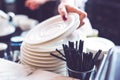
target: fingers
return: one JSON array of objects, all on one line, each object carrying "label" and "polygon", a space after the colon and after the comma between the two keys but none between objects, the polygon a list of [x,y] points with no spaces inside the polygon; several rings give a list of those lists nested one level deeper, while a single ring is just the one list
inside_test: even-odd
[{"label": "fingers", "polygon": [[58,11],[62,17],[63,20],[67,20],[68,16],[66,15],[68,14],[66,8],[63,4],[60,4],[58,7]]},{"label": "fingers", "polygon": [[28,0],[25,2],[25,6],[32,10],[34,10],[38,8],[39,6],[39,4],[34,1],[30,0]]},{"label": "fingers", "polygon": [[72,6],[66,5],[66,8],[68,12],[74,12],[78,14],[79,14],[80,22],[80,26],[84,24],[83,19],[87,16],[86,12],[83,11],[77,8]]},{"label": "fingers", "polygon": [[[79,14],[80,20],[80,25],[81,27],[84,23],[83,20],[87,15],[85,12],[79,9],[74,6],[66,5],[68,4],[61,3],[58,8],[58,11],[63,18],[65,16],[67,20],[67,14],[70,12],[74,12],[78,14]],[[63,19],[64,21],[64,18]]]},{"label": "fingers", "polygon": [[80,28],[83,24],[84,26],[84,21],[83,20],[87,15],[85,12],[79,9],[78,12],[78,13],[80,17]]},{"label": "fingers", "polygon": [[84,25],[84,21],[83,20],[87,15],[83,10],[82,12],[79,8],[78,13],[80,16],[80,26]]}]

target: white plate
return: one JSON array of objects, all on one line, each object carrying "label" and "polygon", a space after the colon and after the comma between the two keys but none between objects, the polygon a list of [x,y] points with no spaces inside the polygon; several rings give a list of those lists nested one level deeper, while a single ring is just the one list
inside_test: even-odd
[{"label": "white plate", "polygon": [[35,62],[46,63],[52,63],[59,62],[62,61],[52,56],[48,57],[44,57],[36,56],[32,56],[28,54],[23,54],[25,53],[21,54],[21,59],[22,57],[30,60]]},{"label": "white plate", "polygon": [[[15,27],[7,25],[5,26],[3,27],[5,28],[1,28],[0,31],[0,36],[6,36],[11,34],[15,32]],[[6,28],[6,26],[7,26],[7,27]]]},{"label": "white plate", "polygon": [[66,64],[64,63],[52,64],[45,64],[47,65],[39,63],[34,63],[29,61],[25,59],[22,59],[21,62],[22,64],[22,62],[27,64],[33,66],[44,68],[51,69],[57,68],[58,69],[64,66]]},{"label": "white plate", "polygon": [[[25,52],[35,55],[37,55],[37,57],[40,53],[40,56],[49,56],[49,53],[51,52],[40,52],[39,50],[37,51],[33,50],[35,49],[28,48],[28,47],[24,45],[25,46],[21,46],[21,50],[25,51]],[[53,52],[53,51],[52,50],[52,52]]]},{"label": "white plate", "polygon": [[31,59],[25,56],[22,56],[21,60],[23,60],[27,61],[31,63],[38,64],[42,66],[46,66],[44,65],[50,66],[54,66],[64,64],[64,61],[58,60],[57,59],[53,61],[54,60],[50,61],[46,59],[45,61],[43,60],[37,60]]},{"label": "white plate", "polygon": [[50,61],[46,59],[46,61],[38,60],[34,59],[36,60],[32,59],[31,59],[27,57],[24,56],[20,59],[28,61],[32,63],[44,65],[51,65],[62,64],[64,63],[59,60],[52,60]]},{"label": "white plate", "polygon": [[[56,60],[56,58],[51,56],[49,57],[38,56],[34,56],[27,53],[28,52],[21,51],[21,58],[23,56],[31,58],[41,60],[48,61],[51,60],[49,61],[53,60]],[[50,54],[49,53],[49,55],[50,55]]]},{"label": "white plate", "polygon": [[61,69],[65,67],[65,64],[54,67],[49,67],[51,66],[48,67],[42,66],[38,64],[31,63],[25,60],[21,60],[21,63],[25,65],[28,65],[32,67],[37,68],[44,70],[51,70],[55,71]]},{"label": "white plate", "polygon": [[1,43],[0,41],[0,51],[5,50],[7,49],[8,45],[5,43]]},{"label": "white plate", "polygon": [[68,41],[72,41],[73,42],[78,41],[80,37],[78,33],[74,32],[65,38],[59,41],[55,42],[51,44],[46,44],[38,46],[36,46],[35,48],[31,48],[36,50],[37,49],[42,52],[48,51],[46,52],[51,51],[55,51],[56,49],[61,50],[63,49],[62,44],[68,44]]},{"label": "white plate", "polygon": [[85,43],[85,47],[90,50],[94,51],[98,51],[100,49],[104,52],[105,51],[106,52],[107,51],[114,46],[116,45],[110,40],[105,38],[99,37],[92,37],[90,38],[86,38]]},{"label": "white plate", "polygon": [[[50,55],[51,57],[50,52],[41,52],[33,51],[26,49],[23,45],[21,48],[21,54],[26,53],[24,54],[28,54],[32,56],[43,57],[50,57]],[[55,54],[57,55],[59,54],[55,52],[57,51],[51,51]]]},{"label": "white plate", "polygon": [[44,65],[45,63],[45,65],[52,64],[56,64],[60,62],[61,60],[58,59],[54,60],[46,60],[48,59],[45,60],[35,59],[27,57],[23,55],[22,56],[21,60],[22,59],[29,61],[33,63],[39,63]]},{"label": "white plate", "polygon": [[23,48],[21,48],[21,54],[28,54],[32,56],[35,56],[40,57],[38,56],[43,57],[50,57],[50,53],[46,52],[41,52],[29,51]]},{"label": "white plate", "polygon": [[67,21],[64,21],[62,20],[60,15],[55,16],[44,21],[36,26],[36,27],[29,31],[25,38],[25,42],[29,44],[38,44],[46,42],[55,39],[56,39],[58,36],[60,40],[61,39],[65,37],[75,30],[79,25],[80,23],[81,22],[77,20],[79,20],[78,14],[72,13],[68,15],[70,16],[69,17]]},{"label": "white plate", "polygon": [[61,40],[50,44],[45,44],[41,45],[37,44],[39,45],[31,45],[24,42],[22,46],[24,46],[25,49],[30,51],[39,52],[48,52],[55,51],[57,49],[62,50],[62,44],[67,44],[69,40],[70,41],[78,41],[80,39],[80,35],[76,32],[73,32],[72,34]]}]

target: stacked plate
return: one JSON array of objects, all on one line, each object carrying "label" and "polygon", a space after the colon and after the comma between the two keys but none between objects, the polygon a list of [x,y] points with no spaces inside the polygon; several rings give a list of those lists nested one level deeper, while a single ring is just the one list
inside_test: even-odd
[{"label": "stacked plate", "polygon": [[113,42],[110,40],[106,38],[100,37],[89,37],[91,38],[86,38],[85,40],[85,44],[86,52],[90,52],[94,53],[95,56],[95,52],[96,54],[98,50],[101,49],[102,50],[102,54],[100,55],[99,59],[102,59],[104,54],[107,54],[109,50],[110,49],[115,46],[114,42]]},{"label": "stacked plate", "polygon": [[8,36],[9,35],[15,32],[15,27],[11,25],[10,25],[8,21],[3,19],[0,19],[0,37]]},{"label": "stacked plate", "polygon": [[27,65],[28,65],[34,68],[39,68],[41,69],[50,71],[61,74],[64,74],[66,69],[66,65],[64,61],[57,59],[57,58],[50,55],[50,52],[52,52],[57,55],[60,56],[60,55],[57,51],[56,53],[56,49],[60,49],[58,50],[62,51],[62,44],[67,44],[69,40],[70,41],[74,41],[79,40],[79,33],[78,35],[75,31],[78,27],[80,23],[78,14],[72,13],[70,13],[67,21],[64,21],[62,20],[60,15],[58,15],[54,17],[47,19],[49,20],[44,21],[36,26],[36,27],[29,31],[24,40],[21,46],[21,63]]}]

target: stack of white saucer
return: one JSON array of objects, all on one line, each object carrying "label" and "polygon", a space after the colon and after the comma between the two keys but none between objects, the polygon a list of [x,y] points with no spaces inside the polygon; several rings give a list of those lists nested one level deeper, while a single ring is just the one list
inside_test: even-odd
[{"label": "stack of white saucer", "polygon": [[80,23],[78,14],[72,13],[70,13],[67,21],[64,21],[62,20],[60,15],[55,16],[44,21],[36,26],[36,27],[29,31],[24,40],[21,47],[21,63],[27,65],[28,65],[34,68],[39,68],[44,70],[51,71],[56,73],[63,74],[66,72],[66,65],[65,61],[63,61],[57,58],[50,55],[50,51],[51,52],[59,56],[61,55],[55,50],[57,49],[61,51],[62,51],[62,44],[67,44],[69,40],[70,41],[75,41],[79,40],[80,37],[79,36],[75,31],[78,27]]}]

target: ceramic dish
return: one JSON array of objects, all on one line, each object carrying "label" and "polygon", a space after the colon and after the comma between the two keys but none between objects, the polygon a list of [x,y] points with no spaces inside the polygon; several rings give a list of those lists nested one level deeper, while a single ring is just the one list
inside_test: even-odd
[{"label": "ceramic dish", "polygon": [[28,65],[34,68],[38,68],[43,70],[54,71],[64,68],[65,67],[64,63],[63,65],[61,65],[54,67],[41,67],[37,64],[33,64],[24,60],[23,59],[21,63],[24,65]]},{"label": "ceramic dish", "polygon": [[44,60],[48,61],[48,60],[52,61],[50,60],[56,60],[56,58],[51,56],[49,57],[37,56],[30,55],[24,52],[22,52],[21,57],[25,56],[26,57],[34,59]]},{"label": "ceramic dish", "polygon": [[22,54],[21,57],[21,59],[25,59],[23,58],[30,60],[34,62],[44,63],[44,64],[48,63],[47,64],[60,62],[61,60],[58,59],[51,56],[52,57],[39,57],[33,56]]},{"label": "ceramic dish", "polygon": [[31,45],[24,42],[23,44],[26,50],[38,52],[48,52],[55,51],[57,49],[62,50],[62,44],[67,44],[69,40],[70,41],[74,41],[74,42],[79,40],[80,36],[78,33],[74,32],[65,38],[61,40],[50,44],[36,45]]},{"label": "ceramic dish", "polygon": [[7,49],[8,45],[4,43],[1,43],[0,41],[0,51],[5,50]]},{"label": "ceramic dish", "polygon": [[[24,54],[28,54],[32,56],[43,57],[50,57],[50,55],[51,57],[50,52],[42,52],[30,51],[24,48],[21,48],[21,55]],[[54,51],[51,52],[55,53],[53,54],[60,55]],[[23,47],[23,46],[22,45],[22,47]]]},{"label": "ceramic dish", "polygon": [[20,21],[24,21],[28,20],[28,16],[26,15],[18,14],[20,15],[15,15],[13,18],[13,22],[15,26],[20,26]]},{"label": "ceramic dish", "polygon": [[25,42],[31,44],[38,44],[53,40],[53,42],[56,38],[58,41],[57,37],[59,37],[59,40],[65,37],[75,30],[79,26],[80,22],[78,18],[79,18],[78,15],[79,14],[72,13],[68,15],[70,16],[69,17],[67,21],[64,21],[62,20],[60,15],[52,17],[53,18],[49,18],[49,19],[44,21],[36,26],[36,27],[29,31],[27,35],[26,34]]},{"label": "ceramic dish", "polygon": [[22,57],[22,60],[25,60],[31,63],[32,65],[32,63],[41,65],[42,66],[52,66],[50,65],[54,66],[60,64],[60,65],[64,64],[64,63],[60,61],[55,61],[57,62],[53,61],[45,61],[33,60],[26,57],[24,57],[26,58]]},{"label": "ceramic dish", "polygon": [[[74,42],[80,39],[78,38],[80,37],[76,32],[73,32],[73,33],[63,39],[59,41],[53,42],[55,43],[41,45],[39,46],[33,46],[32,49],[36,50],[37,52],[37,48],[40,52],[46,52],[55,51],[57,49],[62,50],[63,49],[62,44],[68,44],[68,41],[74,41]],[[33,47],[34,47],[35,48],[33,48]]]},{"label": "ceramic dish", "polygon": [[[15,27],[7,25],[5,26],[3,27],[5,28],[1,28],[0,31],[0,38],[2,36],[6,36],[11,34],[15,32]],[[9,27],[6,27],[7,26]]]},{"label": "ceramic dish", "polygon": [[92,37],[90,38],[86,38],[85,43],[86,52],[92,52],[93,54],[93,56],[97,53],[100,48],[102,51],[102,52],[99,57],[98,59],[101,60],[103,58],[104,54],[107,54],[110,48],[114,47],[116,45],[110,40],[105,38],[99,37]]},{"label": "ceramic dish", "polygon": [[32,56],[43,57],[50,57],[50,53],[46,52],[41,52],[29,51],[25,49],[22,49],[21,47],[21,55],[24,54],[28,54]]},{"label": "ceramic dish", "polygon": [[92,50],[97,51],[100,49],[103,51],[107,51],[114,46],[116,45],[110,40],[105,38],[99,37],[92,37],[90,38],[86,38],[85,43],[86,48],[88,48]]},{"label": "ceramic dish", "polygon": [[23,60],[27,63],[28,63],[35,66],[43,67],[44,69],[44,67],[47,68],[57,67],[65,64],[61,62],[48,64],[40,63],[34,62],[27,59],[21,59]]}]

